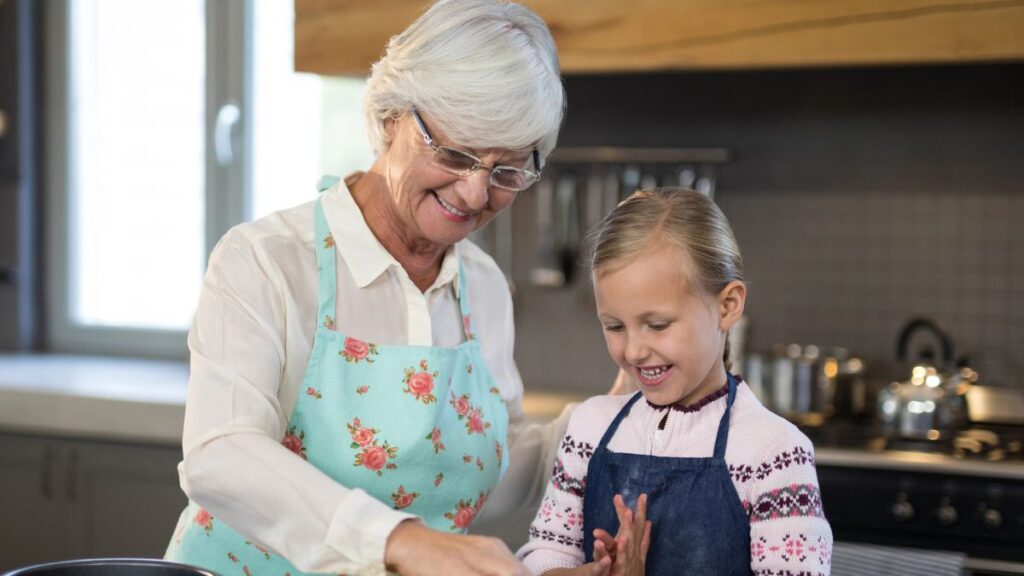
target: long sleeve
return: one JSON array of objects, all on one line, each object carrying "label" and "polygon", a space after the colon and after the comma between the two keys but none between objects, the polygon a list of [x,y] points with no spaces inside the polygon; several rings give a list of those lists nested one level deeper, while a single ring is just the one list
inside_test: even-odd
[{"label": "long sleeve", "polygon": [[179,471],[184,492],[215,517],[286,558],[302,570],[316,572],[362,572],[382,567],[383,551],[388,534],[398,522],[410,517],[387,506],[363,492],[340,485],[280,444],[288,420],[278,394],[286,359],[282,338],[287,320],[274,287],[282,280],[266,276],[274,269],[263,266],[244,239],[229,233],[212,254],[200,304],[189,337],[191,372],[183,442],[184,458]]},{"label": "long sleeve", "polygon": [[751,545],[751,568],[754,576],[782,576],[790,574],[804,574],[808,576],[829,576],[831,563],[832,533],[823,511],[820,491],[814,466],[813,447],[803,434],[790,436],[763,452],[759,462],[730,466],[730,472],[743,497],[743,503],[749,514]]},{"label": "long sleeve", "polygon": [[586,430],[595,428],[589,424],[588,411],[581,407],[576,410],[570,420],[568,428],[559,445],[540,507],[529,529],[530,540],[517,553],[528,570],[536,576],[556,568],[571,568],[583,564],[585,560],[583,545],[583,495],[589,461],[593,454],[594,444],[592,439],[580,436],[581,430],[586,437]]}]

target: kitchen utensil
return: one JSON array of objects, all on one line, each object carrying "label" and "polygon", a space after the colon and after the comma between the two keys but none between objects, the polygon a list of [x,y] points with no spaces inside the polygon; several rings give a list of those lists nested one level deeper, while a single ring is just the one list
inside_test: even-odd
[{"label": "kitchen utensil", "polygon": [[558,259],[554,226],[554,205],[555,201],[554,186],[550,178],[542,178],[536,187],[536,193],[537,223],[539,234],[535,266],[530,271],[530,280],[533,285],[544,287],[560,287],[564,285],[566,280]]},{"label": "kitchen utensil", "polygon": [[128,558],[100,558],[98,559],[83,559],[50,563],[26,567],[7,572],[2,576],[218,576],[214,572],[194,566],[156,559]]},{"label": "kitchen utensil", "polygon": [[821,401],[820,408],[826,417],[841,420],[857,420],[869,415],[869,393],[866,375],[866,366],[863,360],[856,356],[851,357],[845,348],[833,348],[821,364],[818,379],[819,397]]},{"label": "kitchen utensil", "polygon": [[913,337],[919,333],[929,333],[941,344],[942,358],[936,364],[933,348],[926,348],[919,352],[911,368],[911,374],[908,380],[893,383],[879,394],[878,413],[883,429],[892,437],[915,440],[948,440],[967,425],[966,392],[977,375],[967,367],[952,367],[954,354],[951,338],[936,321],[928,318],[913,318],[905,325],[900,334],[897,347],[897,356],[903,362],[907,362],[909,345]]},{"label": "kitchen utensil", "polygon": [[556,236],[557,253],[559,266],[565,283],[570,283],[575,275],[578,260],[580,240],[579,207],[577,189],[577,178],[572,174],[562,174],[559,179],[556,188],[557,217]]}]

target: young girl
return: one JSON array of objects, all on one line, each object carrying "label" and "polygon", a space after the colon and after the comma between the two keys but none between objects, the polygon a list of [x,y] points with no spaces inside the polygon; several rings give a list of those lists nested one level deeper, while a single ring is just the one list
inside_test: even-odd
[{"label": "young girl", "polygon": [[811,443],[796,427],[764,407],[740,378],[729,374],[727,333],[743,312],[746,295],[741,256],[726,218],[707,197],[689,190],[666,188],[637,192],[612,211],[593,234],[591,264],[599,320],[603,326],[608,352],[640,389],[635,395],[593,397],[577,407],[562,441],[545,497],[530,530],[530,540],[517,554],[535,575],[687,575],[828,576],[833,535],[822,511]]}]

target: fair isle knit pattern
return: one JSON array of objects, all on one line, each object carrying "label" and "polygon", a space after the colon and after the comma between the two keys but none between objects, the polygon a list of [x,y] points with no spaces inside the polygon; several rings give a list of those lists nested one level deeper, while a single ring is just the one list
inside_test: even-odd
[{"label": "fair isle knit pattern", "polygon": [[[730,420],[729,438],[725,458],[732,480],[750,521],[751,549],[751,572],[758,576],[829,576],[831,562],[832,534],[823,509],[814,464],[813,446],[793,424],[767,410],[744,383],[739,385]],[[571,568],[584,563],[582,504],[589,461],[604,432],[623,405],[629,400],[629,395],[592,397],[574,411],[567,431],[560,444],[552,474],[541,505],[530,529],[530,540],[517,553],[532,574],[539,575],[556,568]],[[686,409],[660,407],[644,402],[637,402],[608,446],[611,451],[674,457],[711,457],[718,425],[726,405],[725,395],[720,391]]]}]

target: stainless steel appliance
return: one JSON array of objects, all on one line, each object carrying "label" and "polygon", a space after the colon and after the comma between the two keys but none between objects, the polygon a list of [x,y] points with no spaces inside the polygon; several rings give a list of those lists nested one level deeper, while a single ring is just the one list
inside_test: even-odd
[{"label": "stainless steel appliance", "polygon": [[972,427],[946,442],[909,441],[876,436],[862,428],[827,425],[808,432],[816,446],[816,461],[825,512],[837,540],[942,551],[960,551],[967,555],[965,568],[976,576],[1024,574],[1024,428],[1011,426]]}]

